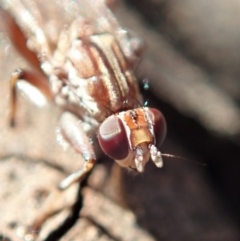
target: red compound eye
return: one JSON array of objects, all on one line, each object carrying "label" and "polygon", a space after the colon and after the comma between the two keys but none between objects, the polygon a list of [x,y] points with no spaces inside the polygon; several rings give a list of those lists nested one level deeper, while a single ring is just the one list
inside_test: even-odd
[{"label": "red compound eye", "polygon": [[149,108],[148,110],[152,119],[154,127],[154,132],[157,144],[159,147],[162,144],[166,136],[167,128],[166,122],[164,117],[162,113],[158,110],[154,108]]},{"label": "red compound eye", "polygon": [[115,160],[121,160],[127,157],[129,150],[128,140],[127,136],[126,131],[121,120],[116,116],[110,116],[101,124],[99,128],[98,137],[99,143],[102,149],[106,154],[107,155]]}]

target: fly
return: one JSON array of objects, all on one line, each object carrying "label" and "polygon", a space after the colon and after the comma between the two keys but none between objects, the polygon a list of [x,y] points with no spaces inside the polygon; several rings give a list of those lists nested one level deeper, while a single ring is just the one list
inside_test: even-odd
[{"label": "fly", "polygon": [[93,1],[82,0],[69,2],[63,6],[57,2],[57,6],[62,13],[71,16],[69,22],[63,26],[55,38],[46,33],[42,21],[42,13],[33,1],[14,0],[10,1],[0,0],[7,31],[11,40],[17,49],[28,61],[33,66],[33,71],[21,69],[14,71],[10,79],[11,87],[11,108],[10,117],[12,126],[15,126],[15,117],[17,102],[17,82],[22,79],[36,87],[45,95],[47,99],[54,100],[62,109],[59,126],[61,135],[73,148],[76,152],[81,154],[85,161],[83,167],[65,178],[59,185],[59,190],[65,190],[74,183],[81,181],[94,166],[97,160],[90,137],[97,133],[99,143],[104,153],[113,159],[121,166],[139,172],[143,172],[145,164],[151,159],[157,167],[162,167],[163,163],[161,154],[157,147],[163,142],[166,134],[166,125],[164,117],[159,110],[138,105],[143,102],[135,75],[135,69],[139,61],[142,44],[141,40],[132,37],[125,29],[121,27],[114,15],[103,0]]}]

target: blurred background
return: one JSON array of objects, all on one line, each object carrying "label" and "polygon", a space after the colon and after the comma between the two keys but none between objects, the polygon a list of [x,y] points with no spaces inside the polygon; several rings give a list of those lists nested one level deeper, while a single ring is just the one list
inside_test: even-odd
[{"label": "blurred background", "polygon": [[[89,188],[98,194],[104,194],[100,202],[105,209],[94,210],[93,220],[102,215],[108,220],[86,224],[98,230],[98,234],[92,238],[85,237],[84,240],[113,240],[156,240],[211,241],[240,240],[240,105],[240,2],[236,0],[223,1],[215,0],[210,1],[176,0],[126,0],[116,5],[116,14],[121,24],[145,41],[145,49],[142,60],[136,72],[140,83],[148,81],[150,86],[149,91],[143,90],[143,95],[149,106],[155,107],[162,111],[167,121],[168,131],[166,140],[160,151],[188,159],[172,158],[164,158],[164,168],[158,169],[152,164],[148,164],[144,174],[135,176],[125,171],[118,171],[106,157],[102,158],[89,182]],[[43,160],[56,163],[67,173],[74,169],[65,159],[77,160],[73,153],[60,152],[60,147],[54,143],[54,131],[57,125],[57,114],[52,118],[54,108],[51,104],[47,109],[36,109],[24,99],[20,99],[19,126],[17,130],[11,130],[7,125],[8,89],[8,77],[14,68],[27,66],[19,56],[12,62],[8,59],[15,59],[12,49],[4,36],[1,42],[1,56],[11,53],[1,64],[1,98],[1,114],[4,118],[1,123],[0,155],[4,156],[3,160],[20,153],[13,161],[19,161],[24,154],[39,163]],[[79,233],[86,232],[86,226],[71,234],[71,240],[79,240]],[[10,172],[5,162],[0,162],[2,173]],[[128,223],[129,217],[125,210],[131,211],[135,221]],[[1,227],[14,219],[10,214],[11,218],[2,219]],[[106,212],[110,200],[117,206],[111,207],[112,211]],[[4,228],[0,233],[13,237],[10,231]],[[101,224],[107,232],[102,236],[103,230],[96,226],[95,223]],[[6,199],[2,198],[2,213],[6,208]],[[70,240],[68,233],[60,240]],[[86,198],[91,197],[91,191],[85,192]],[[57,169],[52,166],[50,172]],[[15,202],[11,205],[22,205]],[[22,174],[22,179],[28,176]],[[28,166],[22,168],[28,170]]]}]

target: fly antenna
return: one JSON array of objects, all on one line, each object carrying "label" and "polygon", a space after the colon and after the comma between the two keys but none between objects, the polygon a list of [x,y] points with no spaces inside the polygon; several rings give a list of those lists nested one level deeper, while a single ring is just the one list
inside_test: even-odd
[{"label": "fly antenna", "polygon": [[[166,153],[161,153],[161,156],[164,157],[175,158],[187,161],[191,161],[190,159],[182,157],[183,156],[179,156]],[[197,164],[201,165],[202,166],[208,166],[206,165],[208,164],[199,162],[195,161],[192,161],[194,162]]]}]

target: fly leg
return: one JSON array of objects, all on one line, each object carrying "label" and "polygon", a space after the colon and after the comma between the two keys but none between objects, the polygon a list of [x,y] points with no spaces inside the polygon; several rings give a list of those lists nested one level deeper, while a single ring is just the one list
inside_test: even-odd
[{"label": "fly leg", "polygon": [[96,161],[94,150],[89,138],[86,134],[86,129],[81,121],[73,114],[69,112],[62,113],[60,120],[60,128],[62,137],[73,147],[76,152],[81,154],[84,157],[85,161],[82,168],[66,177],[58,186],[54,189],[46,200],[41,210],[33,221],[31,225],[26,228],[20,228],[18,232],[20,236],[25,238],[25,240],[34,240],[38,234],[46,220],[52,216],[58,213],[67,208],[70,208],[74,203],[70,201],[68,197],[70,192],[77,189],[80,181],[81,183],[93,167]]},{"label": "fly leg", "polygon": [[60,121],[60,127],[62,136],[66,139],[69,144],[73,147],[76,152],[82,155],[85,161],[83,167],[79,170],[71,174],[62,181],[59,185],[59,189],[63,190],[67,188],[72,184],[76,182],[81,182],[86,175],[93,167],[96,161],[96,157],[93,146],[90,139],[86,133],[88,131],[84,129],[84,128],[81,121],[73,114],[69,112],[66,112],[62,114]]},{"label": "fly leg", "polygon": [[[13,127],[15,123],[16,103],[16,85],[19,80],[23,79],[31,84],[37,88],[38,88],[49,100],[52,96],[47,79],[42,72],[41,67],[40,69],[41,63],[36,53],[27,47],[27,39],[23,31],[19,26],[14,18],[3,8],[4,6],[8,9],[13,10],[17,9],[18,13],[26,13],[23,8],[20,1],[16,1],[16,3],[11,1],[3,1],[0,5],[0,11],[1,19],[3,23],[4,30],[7,32],[9,37],[16,48],[35,70],[35,73],[28,70],[22,70],[18,69],[12,73],[10,82],[11,94],[11,98],[10,103],[11,101],[10,122]],[[30,19],[33,21],[27,21],[25,26],[34,26],[35,32],[40,28],[37,23],[28,11],[27,13],[32,17]],[[44,40],[43,49],[48,49],[49,48],[44,36],[43,38]],[[13,15],[19,17],[18,20],[26,18],[17,15]],[[30,29],[23,29],[29,34],[30,34]],[[20,8],[16,7],[19,5]]]},{"label": "fly leg", "polygon": [[11,126],[15,126],[15,118],[17,103],[17,82],[22,79],[33,85],[41,91],[47,99],[51,99],[52,98],[52,94],[47,80],[44,75],[40,72],[36,72],[36,73],[26,70],[16,69],[12,74],[10,81],[10,93],[11,91],[10,100],[10,122]]}]

